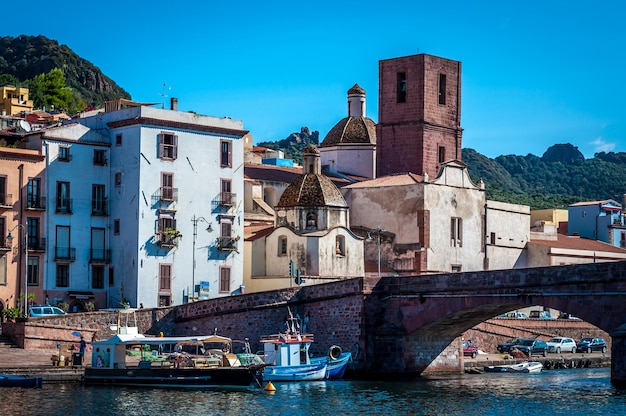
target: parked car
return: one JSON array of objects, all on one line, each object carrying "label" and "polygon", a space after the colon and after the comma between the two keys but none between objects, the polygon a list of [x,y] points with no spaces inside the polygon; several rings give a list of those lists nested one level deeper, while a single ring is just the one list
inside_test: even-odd
[{"label": "parked car", "polygon": [[469,356],[472,358],[476,358],[478,354],[478,348],[471,343],[469,343],[465,341],[463,341],[463,355],[465,356]]},{"label": "parked car", "polygon": [[547,342],[548,352],[560,353],[568,351],[572,353],[576,353],[577,347],[576,342],[572,338],[560,337],[556,337]]},{"label": "parked car", "polygon": [[528,318],[527,314],[519,312],[508,312],[504,314],[502,314],[497,316],[497,318],[514,319],[524,319]]},{"label": "parked car", "polygon": [[576,320],[580,321],[581,319],[570,314],[565,312],[561,312],[559,315],[558,319],[565,319]]},{"label": "parked car", "polygon": [[30,307],[29,316],[34,317],[48,316],[66,314],[66,312],[59,308],[49,305],[38,305]]},{"label": "parked car", "polygon": [[529,318],[535,319],[539,319],[554,320],[555,318],[551,316],[549,312],[548,311],[532,310],[530,313]]},{"label": "parked car", "polygon": [[518,344],[523,338],[514,338],[504,343],[500,343],[497,347],[498,352],[502,353],[506,353],[510,352],[511,347]]},{"label": "parked car", "polygon": [[593,351],[600,351],[606,354],[607,348],[606,341],[602,338],[582,338],[577,344],[577,350],[581,352],[585,352],[590,353]]},{"label": "parked car", "polygon": [[541,340],[537,339],[524,338],[517,344],[514,347],[525,354],[529,358],[534,355],[540,355],[547,356],[548,348],[546,341]]}]

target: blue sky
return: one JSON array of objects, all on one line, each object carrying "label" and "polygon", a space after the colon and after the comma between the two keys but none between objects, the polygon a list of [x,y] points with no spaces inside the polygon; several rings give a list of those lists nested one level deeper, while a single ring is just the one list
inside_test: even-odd
[{"label": "blue sky", "polygon": [[502,154],[541,155],[554,143],[573,143],[587,158],[599,151],[626,151],[625,83],[626,65],[626,3],[616,0],[598,2],[553,0],[515,2],[511,1],[337,1],[318,0],[314,2],[273,1],[205,2],[181,0],[174,2],[134,0],[130,1],[82,2],[77,5],[54,6],[54,13],[33,12],[41,7],[50,10],[50,2],[29,2],[27,17],[18,19],[19,7],[2,23],[2,36],[42,35],[58,41],[94,64],[140,102],[161,102],[161,93],[179,98],[179,109],[214,116],[227,116],[242,120],[256,142],[281,140],[304,126],[319,131],[322,140],[335,123],[347,115],[347,90],[357,82],[367,91],[367,116],[377,122],[378,60],[423,53],[462,61],[462,109],[463,145],[492,158]]}]

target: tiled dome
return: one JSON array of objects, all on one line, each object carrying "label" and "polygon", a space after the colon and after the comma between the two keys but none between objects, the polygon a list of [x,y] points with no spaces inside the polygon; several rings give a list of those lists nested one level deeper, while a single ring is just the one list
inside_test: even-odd
[{"label": "tiled dome", "polygon": [[364,117],[346,117],[337,123],[329,132],[319,147],[327,147],[342,144],[376,144],[376,124],[370,118]]},{"label": "tiled dome", "polygon": [[284,191],[277,205],[279,207],[293,207],[297,206],[314,207],[326,206],[343,207],[347,207],[347,203],[337,188],[328,177],[321,174],[303,174],[292,182]]},{"label": "tiled dome", "polygon": [[362,87],[357,84],[356,83],[353,87],[348,90],[348,94],[351,95],[357,94],[360,95],[365,95],[366,93],[366,92]]}]

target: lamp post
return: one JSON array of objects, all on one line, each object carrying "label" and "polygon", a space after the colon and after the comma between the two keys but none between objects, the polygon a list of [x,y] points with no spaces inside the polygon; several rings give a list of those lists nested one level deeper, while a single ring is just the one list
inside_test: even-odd
[{"label": "lamp post", "polygon": [[386,231],[379,227],[378,228],[369,230],[368,233],[367,239],[371,241],[371,233],[375,233],[377,237],[377,255],[378,253],[377,262],[377,273],[379,278],[381,274],[381,246],[380,237],[381,233]]},{"label": "lamp post", "polygon": [[196,217],[194,213],[194,217],[192,218],[193,228],[193,236],[192,259],[192,282],[191,295],[188,300],[188,302],[191,302],[195,295],[195,272],[196,264],[195,257],[197,232],[197,228],[198,222],[202,221],[208,224],[207,231],[212,233],[212,224],[203,217]]},{"label": "lamp post", "polygon": [[28,317],[28,309],[27,305],[28,299],[28,268],[28,234],[27,229],[23,224],[18,224],[9,231],[6,238],[9,240],[9,244],[12,244],[13,237],[11,233],[14,229],[21,228],[24,234],[24,251],[21,255],[24,259],[24,317]]}]

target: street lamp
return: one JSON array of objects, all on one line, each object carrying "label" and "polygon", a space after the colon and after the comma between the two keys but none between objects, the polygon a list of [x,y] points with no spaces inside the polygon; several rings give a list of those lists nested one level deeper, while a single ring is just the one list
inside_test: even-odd
[{"label": "street lamp", "polygon": [[207,231],[212,233],[212,224],[203,217],[196,217],[194,213],[194,217],[192,218],[193,226],[193,237],[192,260],[193,264],[192,269],[192,285],[191,292],[192,296],[189,297],[188,302],[191,302],[195,295],[195,269],[196,265],[195,256],[195,252],[197,233],[197,225],[200,221],[204,222],[208,224]]},{"label": "street lamp", "polygon": [[27,289],[28,281],[28,244],[28,236],[27,229],[23,224],[18,224],[9,231],[6,238],[11,245],[14,237],[12,236],[11,232],[17,228],[21,228],[24,233],[24,251],[21,255],[24,259],[24,317],[28,317],[27,301],[28,303],[28,287]]},{"label": "street lamp", "polygon": [[371,233],[375,233],[377,237],[377,246],[378,256],[377,269],[378,277],[380,277],[381,273],[381,246],[380,237],[381,233],[386,231],[378,227],[379,228],[369,230],[367,234],[367,239],[372,240]]}]

